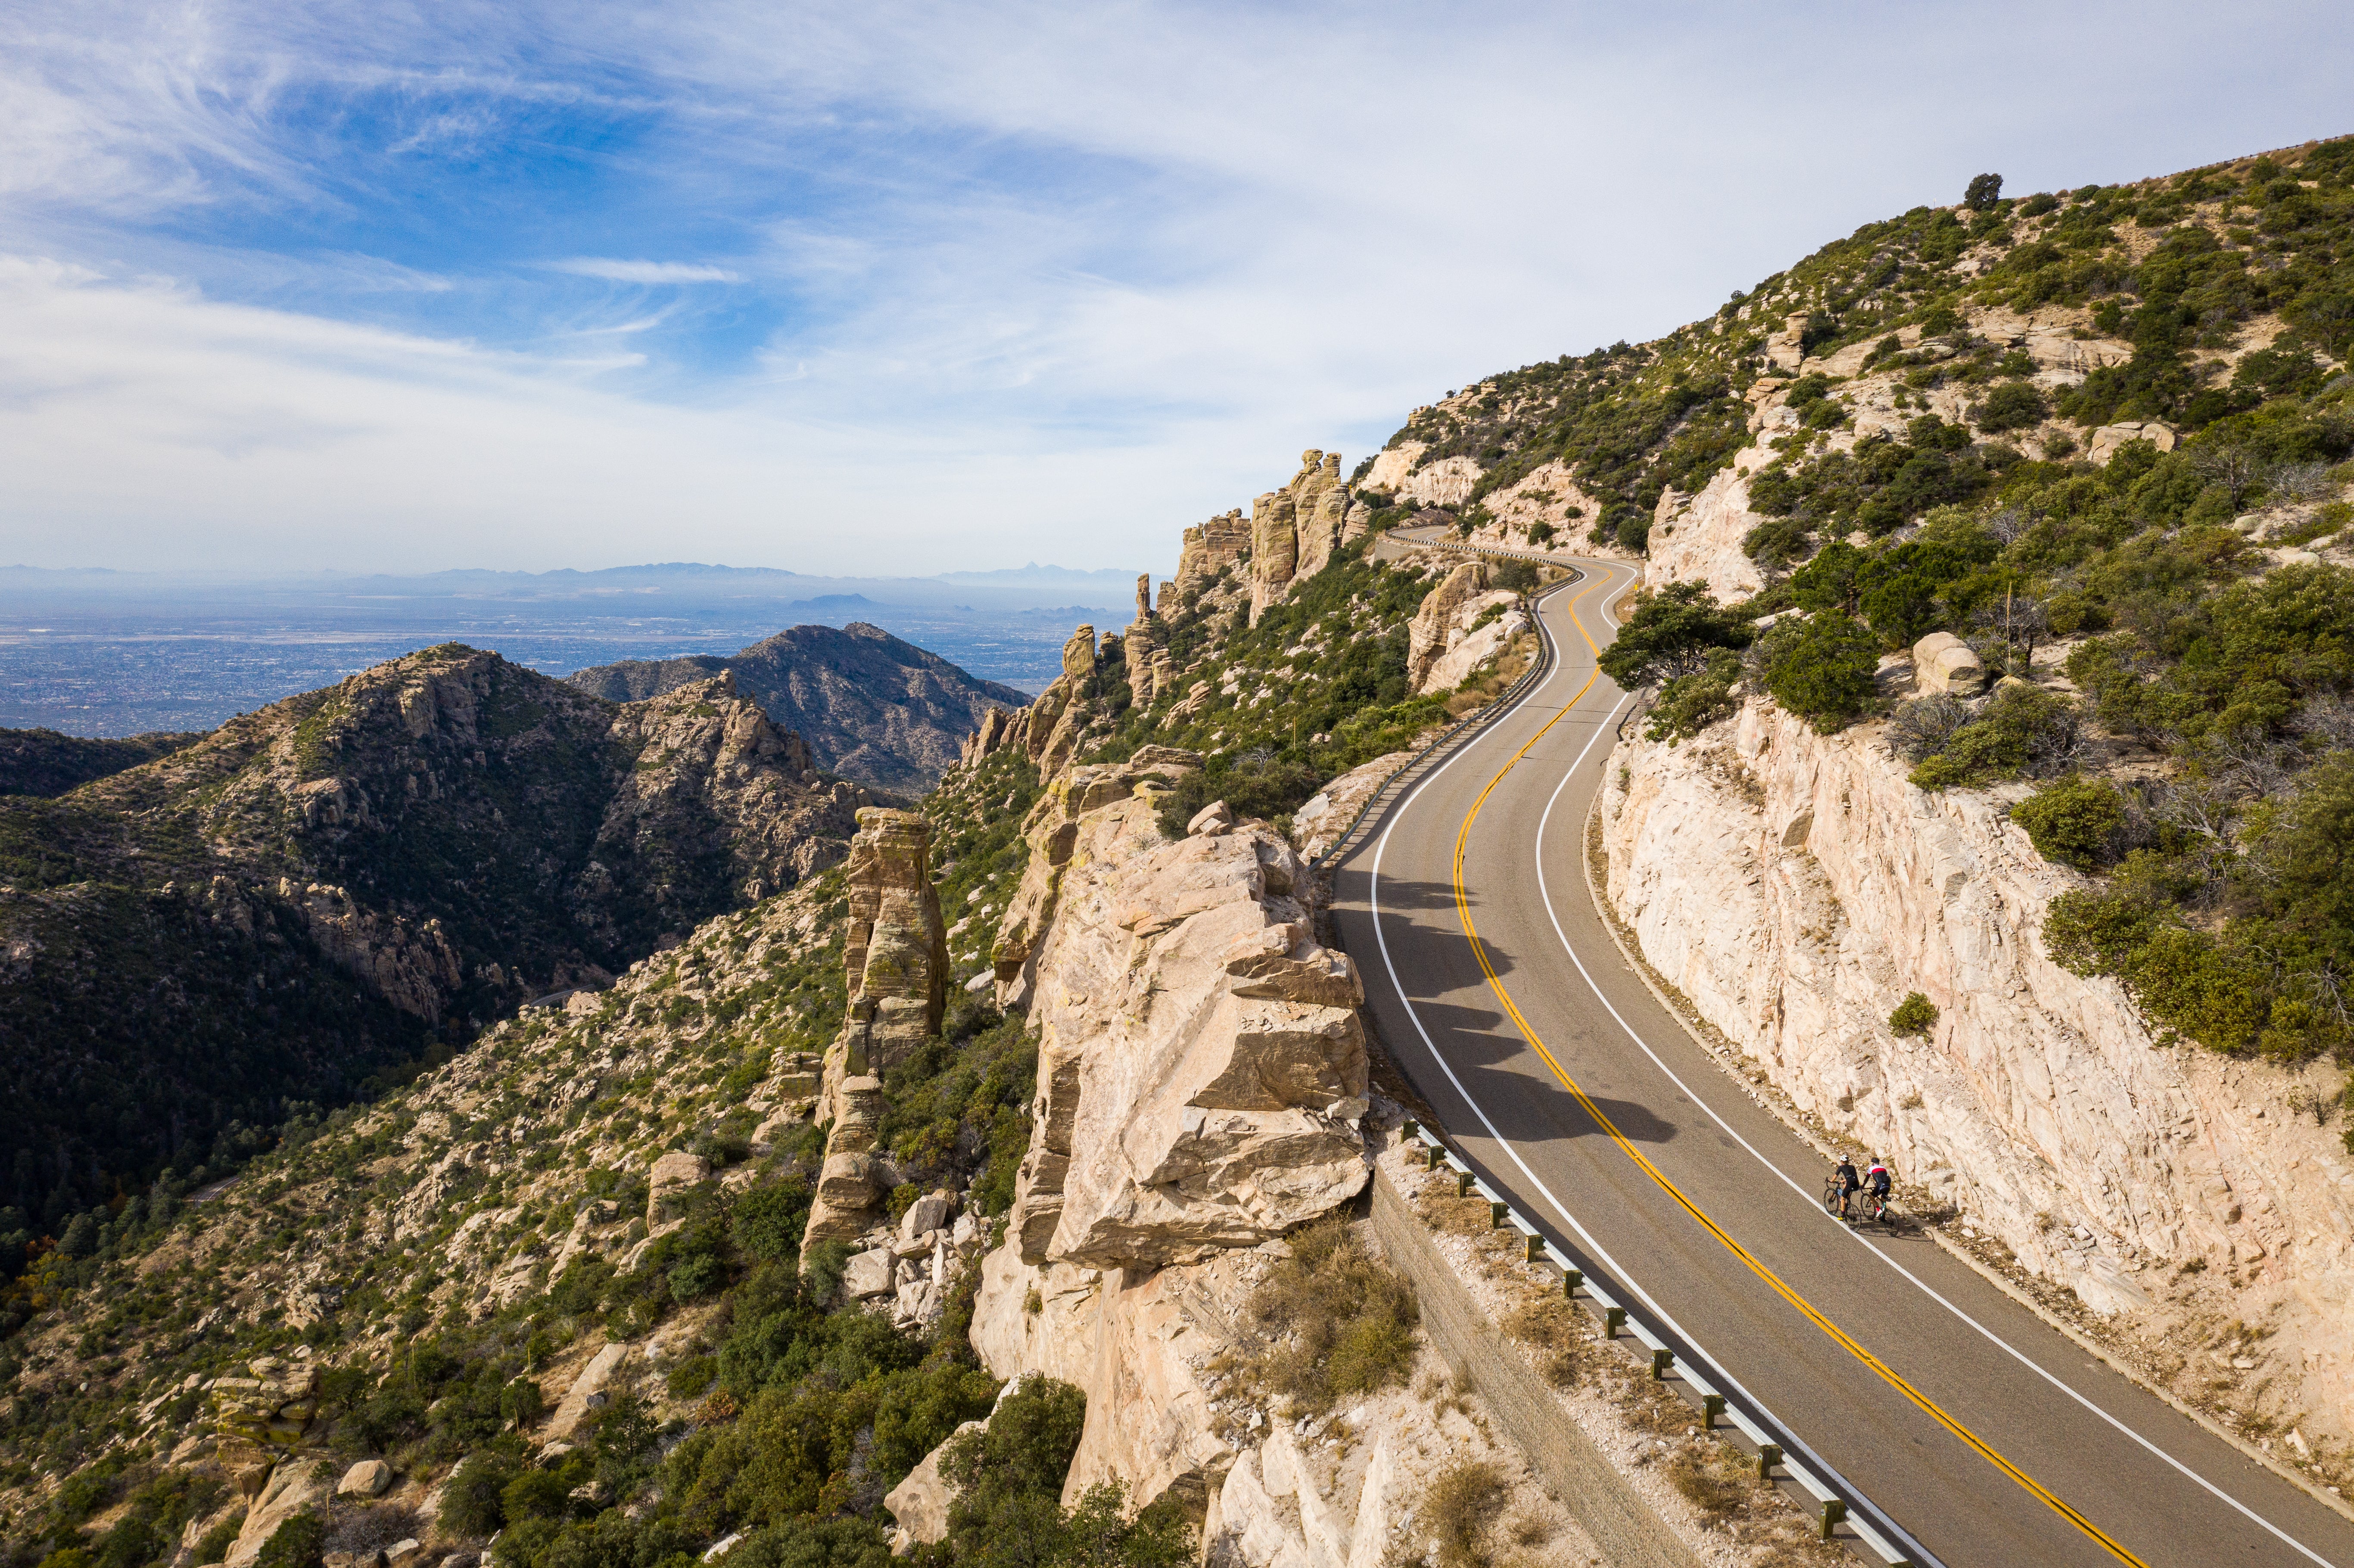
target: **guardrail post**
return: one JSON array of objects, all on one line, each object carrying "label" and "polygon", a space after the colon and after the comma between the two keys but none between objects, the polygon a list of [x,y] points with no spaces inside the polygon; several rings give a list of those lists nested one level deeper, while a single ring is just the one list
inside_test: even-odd
[{"label": "guardrail post", "polygon": [[1761,1481],[1770,1480],[1773,1467],[1782,1463],[1784,1456],[1778,1445],[1769,1443],[1760,1445],[1757,1455],[1757,1475]]},{"label": "guardrail post", "polygon": [[1400,1131],[1401,1141],[1410,1141],[1415,1139],[1419,1129],[1419,1123],[1413,1119],[1406,1119],[1402,1124]]},{"label": "guardrail post", "polygon": [[1663,1382],[1674,1363],[1674,1353],[1671,1350],[1660,1349],[1652,1352],[1651,1378],[1656,1382]]},{"label": "guardrail post", "polygon": [[1828,1542],[1833,1539],[1835,1527],[1846,1520],[1848,1510],[1846,1502],[1837,1499],[1823,1502],[1819,1531],[1819,1539]]},{"label": "guardrail post", "polygon": [[1510,1212],[1509,1203],[1499,1201],[1490,1202],[1491,1229],[1506,1227]]},{"label": "guardrail post", "polygon": [[1564,1287],[1565,1298],[1575,1297],[1576,1290],[1584,1284],[1582,1271],[1573,1268],[1564,1270]]},{"label": "guardrail post", "polygon": [[1544,1245],[1540,1235],[1532,1234],[1527,1236],[1524,1261],[1532,1264],[1542,1261],[1544,1256]]},{"label": "guardrail post", "polygon": [[1442,1162],[1443,1156],[1441,1148],[1437,1145],[1426,1146],[1426,1170],[1437,1170]]},{"label": "guardrail post", "polygon": [[1458,1197],[1469,1196],[1476,1179],[1470,1172],[1466,1171],[1458,1173]]},{"label": "guardrail post", "polygon": [[1726,1413],[1726,1401],[1723,1395],[1715,1393],[1704,1394],[1702,1400],[1703,1430],[1714,1430],[1718,1420]]},{"label": "guardrail post", "polygon": [[1625,1325],[1628,1314],[1626,1308],[1619,1307],[1609,1307],[1605,1309],[1605,1327],[1606,1338],[1615,1339]]}]

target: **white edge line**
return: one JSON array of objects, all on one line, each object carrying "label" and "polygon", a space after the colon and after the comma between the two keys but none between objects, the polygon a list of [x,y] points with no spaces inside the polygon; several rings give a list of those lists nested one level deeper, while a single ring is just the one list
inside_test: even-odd
[{"label": "white edge line", "polygon": [[[2312,1562],[2331,1568],[2332,1563],[2060,1379],[1931,1287],[1860,1232],[1841,1224],[1840,1229],[1964,1323],[2086,1409]],[[1810,1213],[1819,1209],[1811,1193],[1742,1137],[1707,1100],[1692,1090],[1633,1028],[1604,993],[1566,937],[1545,882],[1543,848],[1545,834],[1554,805],[1585,758],[1581,751],[1550,797],[1535,836],[1533,853],[1541,899],[1561,943],[1593,993],[1617,1023],[1660,1071],[1754,1158],[1804,1200]]]},{"label": "white edge line", "polygon": [[[1622,1282],[1668,1330],[1702,1355],[1701,1344],[1598,1242],[1533,1171],[1464,1086],[1430,1037],[1395,971],[1382,927],[1378,889],[1381,867],[1390,837],[1422,790],[1475,749],[1480,736],[1474,738],[1419,781],[1397,804],[1377,843],[1369,878],[1369,903],[1377,945],[1394,991],[1430,1055],[1494,1140],[1586,1246],[1592,1255]],[[1812,1467],[1829,1477],[1840,1474],[1784,1424],[1787,1444],[1800,1450],[1797,1464],[1787,1453],[1785,1467],[1795,1472]],[[1741,1398],[1761,1411],[1768,1408],[1744,1387],[1723,1364],[1712,1357],[1711,1367]],[[1938,1561],[1881,1510],[1887,1526],[1915,1548],[1915,1560]],[[1573,774],[1617,712],[1615,705],[1570,767]],[[1564,673],[1558,658],[1551,673],[1520,700],[1526,704]],[[1861,1489],[1848,1483],[1857,1498],[1877,1510]],[[1553,635],[1540,617],[1539,625],[1550,643]],[[1448,1164],[1459,1163],[1450,1150]],[[1606,576],[1605,587],[1614,586]]]}]

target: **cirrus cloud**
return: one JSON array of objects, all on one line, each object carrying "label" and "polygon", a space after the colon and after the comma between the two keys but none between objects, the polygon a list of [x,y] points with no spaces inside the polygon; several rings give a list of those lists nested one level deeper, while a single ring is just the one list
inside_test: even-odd
[{"label": "cirrus cloud", "polygon": [[747,281],[743,273],[719,267],[688,263],[597,258],[576,258],[543,263],[547,270],[578,276],[612,281],[642,284],[741,283]]}]

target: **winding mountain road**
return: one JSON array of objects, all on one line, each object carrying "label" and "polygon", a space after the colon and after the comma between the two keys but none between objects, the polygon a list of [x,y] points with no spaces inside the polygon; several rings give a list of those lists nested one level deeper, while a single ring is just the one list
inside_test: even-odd
[{"label": "winding mountain road", "polygon": [[1596,1280],[1605,1281],[1754,1415],[1782,1430],[1912,1562],[1973,1568],[2024,1565],[2354,1563],[2354,1524],[2088,1355],[1925,1236],[1852,1232],[1820,1209],[1825,1160],[1728,1078],[1624,963],[1593,903],[1582,861],[1585,821],[1628,700],[1594,664],[1614,632],[1608,608],[1638,580],[1628,563],[1580,559],[1577,577],[1537,602],[1550,663],[1507,708],[1403,786],[1347,842],[1333,868],[1335,921],[1364,976],[1374,1028],[1460,1158]]}]

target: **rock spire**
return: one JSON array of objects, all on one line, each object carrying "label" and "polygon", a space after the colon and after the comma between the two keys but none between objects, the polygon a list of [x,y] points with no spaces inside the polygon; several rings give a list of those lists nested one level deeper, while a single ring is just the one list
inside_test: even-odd
[{"label": "rock spire", "polygon": [[874,1150],[882,1106],[880,1074],[904,1060],[940,1027],[945,1004],[949,961],[938,895],[928,869],[930,823],[917,812],[869,807],[857,812],[858,830],[844,866],[850,915],[845,939],[846,1012],[842,1033],[828,1053],[819,1117],[833,1123],[803,1245],[854,1238],[873,1224],[882,1193]]}]

